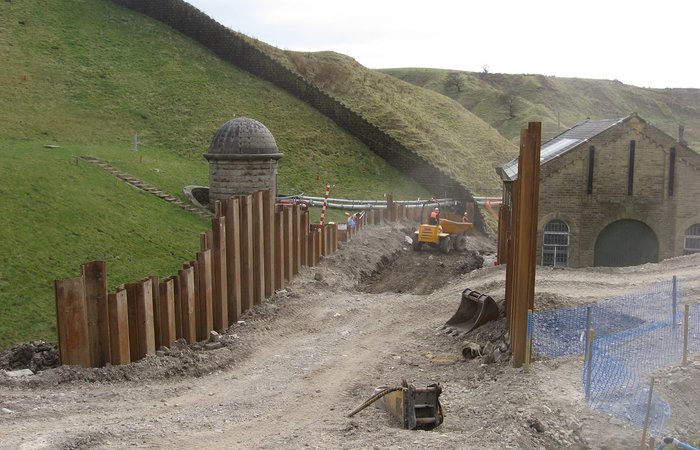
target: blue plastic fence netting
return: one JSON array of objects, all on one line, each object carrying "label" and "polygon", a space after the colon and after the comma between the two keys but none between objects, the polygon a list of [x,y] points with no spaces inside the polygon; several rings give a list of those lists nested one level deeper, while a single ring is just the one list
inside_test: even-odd
[{"label": "blue plastic fence netting", "polygon": [[533,350],[538,357],[554,357],[583,354],[585,350],[588,309],[590,308],[591,327],[595,332],[596,338],[610,336],[659,320],[671,320],[675,308],[677,320],[682,320],[682,312],[680,306],[680,286],[678,282],[676,308],[672,305],[673,281],[669,280],[652,285],[641,291],[627,294],[587,305],[535,312],[533,319]]},{"label": "blue plastic fence netting", "polygon": [[[657,283],[642,290],[589,305],[536,312],[532,318],[533,348],[536,357],[554,358],[569,355],[583,355],[587,344],[586,333],[589,321],[594,334],[591,361],[584,363],[582,378],[583,390],[592,408],[610,413],[633,424],[641,427],[644,423],[649,395],[649,375],[660,369],[680,362],[683,357],[684,313],[680,283],[674,280]],[[661,432],[671,412],[670,406],[659,396],[653,394],[650,414],[649,431],[656,436]],[[690,310],[688,352],[693,353],[700,350],[700,305],[694,305]]]}]

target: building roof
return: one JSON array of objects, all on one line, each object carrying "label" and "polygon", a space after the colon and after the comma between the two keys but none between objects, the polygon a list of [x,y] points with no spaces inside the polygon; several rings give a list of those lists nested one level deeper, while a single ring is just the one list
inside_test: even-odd
[{"label": "building roof", "polygon": [[[543,144],[540,151],[540,165],[544,164],[566,153],[611,128],[618,125],[626,120],[631,116],[621,118],[598,120],[592,120],[588,119],[575,125],[562,133]],[[518,176],[518,157],[502,165],[499,172],[505,181],[514,181]]]},{"label": "building roof", "polygon": [[230,120],[221,126],[212,139],[209,149],[209,155],[260,155],[261,157],[280,156],[275,140],[271,132],[261,123],[253,118],[241,117]]}]

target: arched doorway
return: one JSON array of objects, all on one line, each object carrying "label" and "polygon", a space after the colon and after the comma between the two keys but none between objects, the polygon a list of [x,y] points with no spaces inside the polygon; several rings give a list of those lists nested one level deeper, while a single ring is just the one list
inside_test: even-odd
[{"label": "arched doorway", "polygon": [[602,230],[598,236],[595,245],[594,266],[608,266],[615,267],[639,265],[650,262],[658,262],[658,241],[652,229],[643,222],[629,219],[624,219],[612,223]]}]

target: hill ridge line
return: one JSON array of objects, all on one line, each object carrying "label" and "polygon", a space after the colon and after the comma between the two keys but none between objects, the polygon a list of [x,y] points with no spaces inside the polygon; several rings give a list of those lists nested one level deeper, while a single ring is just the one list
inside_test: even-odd
[{"label": "hill ridge line", "polygon": [[185,203],[173,195],[166,192],[155,187],[132,175],[122,171],[112,166],[108,163],[96,157],[88,155],[83,155],[79,158],[102,169],[131,186],[177,206],[186,211],[203,217],[210,218],[213,214],[207,210],[202,209]]},{"label": "hill ridge line", "polygon": [[[373,152],[428,191],[470,202],[474,201],[471,189],[446,172],[443,168],[431,162],[382,129],[375,123],[327,91],[320,88],[268,53],[244,39],[242,35],[226,27],[184,0],[153,0],[146,2],[138,0],[110,0],[115,4],[163,23],[206,48],[223,60],[261,79],[269,82],[299,99],[318,111],[365,145]],[[484,229],[484,220],[480,211],[476,210],[474,220],[475,227]]]}]

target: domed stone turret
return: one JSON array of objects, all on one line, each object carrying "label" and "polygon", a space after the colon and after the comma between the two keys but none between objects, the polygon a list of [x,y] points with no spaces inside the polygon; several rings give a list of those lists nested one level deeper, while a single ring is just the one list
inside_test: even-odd
[{"label": "domed stone turret", "polygon": [[233,119],[225,123],[216,133],[213,138],[209,148],[209,155],[273,155],[280,156],[275,140],[272,134],[263,124],[256,120],[246,117]]},{"label": "domed stone turret", "polygon": [[233,119],[225,123],[215,134],[211,142],[208,153],[203,155],[209,162],[209,203],[212,210],[215,201],[225,199],[233,195],[247,194],[268,188],[276,195],[277,162],[283,155],[279,152],[273,135],[263,124],[256,120],[242,117]]}]

